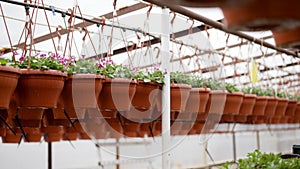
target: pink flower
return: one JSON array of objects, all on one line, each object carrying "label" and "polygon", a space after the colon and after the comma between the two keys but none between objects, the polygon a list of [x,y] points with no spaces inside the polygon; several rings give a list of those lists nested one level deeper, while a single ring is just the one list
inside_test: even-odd
[{"label": "pink flower", "polygon": [[40,54],[41,59],[42,58],[46,57],[46,54]]},{"label": "pink flower", "polygon": [[22,62],[27,58],[25,56],[21,56],[19,59],[20,62]]},{"label": "pink flower", "polygon": [[4,52],[1,52],[0,55],[0,57],[4,55]]},{"label": "pink flower", "polygon": [[13,51],[13,53],[12,51],[13,55],[19,55],[17,51]]}]

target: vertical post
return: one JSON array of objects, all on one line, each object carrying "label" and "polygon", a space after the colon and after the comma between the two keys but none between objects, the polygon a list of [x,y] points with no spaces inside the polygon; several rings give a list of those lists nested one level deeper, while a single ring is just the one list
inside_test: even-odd
[{"label": "vertical post", "polygon": [[52,169],[52,143],[50,142],[48,142],[48,169]]},{"label": "vertical post", "polygon": [[171,167],[170,154],[170,139],[171,135],[170,128],[170,54],[169,50],[170,36],[170,30],[169,13],[169,9],[165,8],[162,8],[162,17],[161,21],[162,31],[161,37],[162,49],[161,61],[163,70],[166,70],[165,80],[164,81],[165,83],[163,87],[162,94],[162,164],[162,169],[170,169]]},{"label": "vertical post", "polygon": [[116,142],[116,158],[117,162],[116,165],[116,169],[120,169],[119,156],[119,140],[117,137]]},{"label": "vertical post", "polygon": [[232,134],[233,144],[233,159],[235,163],[237,161],[236,148],[236,135],[234,134],[236,134],[233,130]]},{"label": "vertical post", "polygon": [[257,149],[260,150],[260,137],[258,129],[256,132],[256,137]]}]

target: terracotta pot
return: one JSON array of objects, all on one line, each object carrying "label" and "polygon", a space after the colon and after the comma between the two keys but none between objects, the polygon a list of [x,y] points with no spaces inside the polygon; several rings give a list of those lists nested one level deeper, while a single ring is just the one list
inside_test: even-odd
[{"label": "terracotta pot", "polygon": [[287,124],[289,119],[289,117],[281,116],[283,117],[279,117],[280,119],[280,124]]},{"label": "terracotta pot", "polygon": [[55,142],[59,141],[63,139],[64,131],[64,127],[62,126],[49,126],[41,128],[41,130],[44,134],[45,141],[50,142]]},{"label": "terracotta pot", "polygon": [[116,118],[117,116],[117,111],[115,110],[101,110],[97,108],[96,109],[92,108],[93,109],[87,109],[88,117],[92,119],[95,118]]},{"label": "terracotta pot", "polygon": [[210,94],[210,96],[207,104],[206,107],[205,113],[222,114],[224,110],[225,106],[227,92],[226,91],[218,90],[212,90]]},{"label": "terracotta pot", "polygon": [[80,133],[79,135],[79,139],[84,140],[91,140],[90,136],[88,134],[84,133]]},{"label": "terracotta pot", "polygon": [[7,66],[0,66],[0,104],[0,108],[9,108],[9,105],[12,98],[12,96],[17,86],[19,77],[20,77],[20,73],[19,69]]},{"label": "terracotta pot", "polygon": [[[69,75],[65,83],[62,95],[64,104],[63,104],[66,111],[70,117],[71,118],[77,118],[77,114],[81,115],[85,108],[96,108],[98,107],[97,103],[99,95],[102,89],[102,82],[103,76],[92,74],[76,74],[74,75]],[[78,117],[81,118],[83,117]]]},{"label": "terracotta pot", "polygon": [[122,121],[121,123],[118,119],[105,119],[106,121],[106,126],[105,124],[106,131],[108,131],[111,137],[116,138],[122,137],[119,135],[122,135],[124,130],[122,124],[121,125]]},{"label": "terracotta pot", "polygon": [[234,122],[239,123],[246,123],[247,121],[248,116],[246,115],[234,115]]},{"label": "terracotta pot", "polygon": [[[27,142],[40,142],[43,135],[43,133],[41,133],[40,128],[28,127],[24,127],[23,130],[25,131],[27,138],[26,140],[24,137],[24,141]],[[16,128],[14,128],[14,129],[16,133],[21,133],[22,135],[22,132],[20,128],[18,127]]]},{"label": "terracotta pot", "polygon": [[185,111],[186,104],[190,94],[191,86],[192,85],[184,84],[178,84],[172,83],[170,87],[171,87],[170,91],[171,103],[171,111],[176,111],[181,112]]},{"label": "terracotta pot", "polygon": [[196,121],[199,122],[205,122],[207,118],[208,114],[209,113],[199,113],[198,115],[197,113]]},{"label": "terracotta pot", "polygon": [[253,111],[255,105],[256,99],[257,96],[254,94],[245,94],[244,97],[239,113],[239,115],[251,115]]},{"label": "terracotta pot", "polygon": [[268,99],[265,111],[265,115],[268,116],[274,116],[275,114],[276,108],[278,103],[278,99],[275,97],[267,97],[267,101]]},{"label": "terracotta pot", "polygon": [[67,127],[69,128],[65,128],[65,133],[63,137],[63,140],[66,140],[70,141],[77,140],[79,136],[79,134],[77,130],[72,127]]},{"label": "terracotta pot", "polygon": [[265,114],[265,110],[267,105],[268,99],[267,101],[267,97],[263,96],[257,96],[255,104],[253,110],[253,115],[263,115]]},{"label": "terracotta pot", "polygon": [[238,4],[244,3],[250,0],[238,0],[240,1],[232,0],[197,0],[199,1],[195,0],[167,0],[166,2],[172,3],[173,4],[185,6],[192,7],[212,7],[229,6],[236,6]]},{"label": "terracotta pot", "polygon": [[270,117],[269,122],[269,124],[280,124],[281,120],[280,121],[281,117],[279,116],[273,116],[275,117]]},{"label": "terracotta pot", "polygon": [[124,133],[129,132],[134,132],[137,133],[140,129],[140,125],[142,124],[135,122],[125,122],[124,127],[123,125],[123,129]]},{"label": "terracotta pot", "polygon": [[251,115],[253,116],[248,116],[249,119],[249,117],[253,118],[251,119],[253,124],[266,124],[267,122],[267,117],[263,115]]},{"label": "terracotta pot", "polygon": [[278,0],[263,0],[265,1],[257,0],[251,0],[249,2],[234,6],[223,6],[222,9],[226,22],[227,27],[232,30],[249,31],[268,30],[283,29],[296,27],[300,25],[300,16],[298,12],[298,6],[300,5],[298,0],[288,0],[284,1]]},{"label": "terracotta pot", "polygon": [[209,98],[210,89],[208,88],[192,88],[190,92],[190,94],[186,105],[186,109],[185,112],[190,113],[204,113],[205,111],[206,106]]},{"label": "terracotta pot", "polygon": [[224,114],[223,114],[221,118],[220,123],[233,123],[234,121],[234,116],[236,115]]},{"label": "terracotta pot", "polygon": [[126,111],[130,110],[131,102],[135,93],[135,90],[136,82],[133,81],[129,79],[115,78],[117,79],[106,79],[103,81],[103,85],[102,90],[99,97],[98,104],[100,108],[100,110],[111,110]]},{"label": "terracotta pot", "polygon": [[239,114],[239,111],[243,101],[244,95],[242,92],[235,92],[231,93],[227,93],[225,105],[224,112],[224,114],[231,114],[229,115]]},{"label": "terracotta pot", "polygon": [[275,113],[275,116],[283,116],[285,114],[288,103],[288,99],[286,98],[277,98],[278,102]]},{"label": "terracotta pot", "polygon": [[63,89],[66,74],[59,71],[53,70],[41,71],[43,70],[25,69],[21,69],[22,76],[19,78],[19,82],[17,86],[16,100],[19,107],[23,107],[46,108],[53,108],[57,107],[58,100],[61,93]]},{"label": "terracotta pot", "polygon": [[11,132],[7,127],[6,129],[6,133],[5,137],[2,137],[2,142],[5,143],[19,143],[22,137],[22,134],[20,133],[16,133],[16,135]]},{"label": "terracotta pot", "polygon": [[153,109],[139,109],[134,107],[130,107],[132,108],[124,114],[122,114],[124,117],[130,120],[137,121],[135,120],[148,119],[152,119],[153,115]]},{"label": "terracotta pot", "polygon": [[1,127],[0,130],[0,137],[5,137],[6,135],[6,128],[5,127]]},{"label": "terracotta pot", "polygon": [[154,123],[150,122],[149,123],[147,122],[145,123],[141,123],[140,130],[138,131],[138,135],[139,137],[143,137],[147,135],[148,137],[152,137],[155,136],[153,132],[154,130]]},{"label": "terracotta pot", "polygon": [[[37,127],[37,128],[41,127],[42,118],[44,113],[44,109],[37,109],[23,108],[19,108],[18,111],[19,114],[18,115],[19,121],[23,127]],[[14,125],[17,126],[19,125],[16,119],[14,117],[13,122],[14,120]]]},{"label": "terracotta pot", "polygon": [[300,49],[300,27],[296,27],[298,28],[288,29],[286,29],[278,31],[272,31],[273,35],[276,45],[276,46],[284,48],[295,49]]},{"label": "terracotta pot", "polygon": [[171,126],[171,133],[173,131],[175,135],[175,131],[179,131],[182,130],[183,122],[177,122],[175,121]]},{"label": "terracotta pot", "polygon": [[[8,115],[9,111],[6,109],[0,109],[0,115],[6,122],[10,123],[10,119],[8,119],[9,116]],[[0,121],[0,128],[5,127],[6,127],[6,125],[1,119]]]},{"label": "terracotta pot", "polygon": [[295,115],[293,115],[297,118],[300,118],[300,102],[297,102],[297,106],[295,111]]},{"label": "terracotta pot", "polygon": [[297,100],[289,100],[288,103],[287,108],[285,114],[285,115],[290,116],[294,116],[297,106]]},{"label": "terracotta pot", "polygon": [[136,108],[136,109],[143,110],[153,109],[154,107],[154,103],[155,99],[157,99],[159,92],[160,85],[158,83],[150,82],[146,83],[142,81],[138,81],[136,87],[136,91],[132,100],[132,106]]}]

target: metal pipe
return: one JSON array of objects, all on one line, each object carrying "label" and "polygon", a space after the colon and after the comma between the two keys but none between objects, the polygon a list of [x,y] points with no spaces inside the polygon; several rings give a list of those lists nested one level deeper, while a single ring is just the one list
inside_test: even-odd
[{"label": "metal pipe", "polygon": [[241,32],[237,31],[233,31],[229,29],[223,24],[210,19],[200,15],[181,6],[177,5],[175,5],[166,1],[160,0],[144,0],[144,1],[163,7],[167,7],[171,10],[173,11],[192,18],[202,22],[211,26],[222,31],[238,36],[253,42],[259,45],[260,45],[279,51],[288,55],[290,55],[297,58],[300,58],[296,52],[292,52],[285,49],[279,48],[271,44],[266,42],[261,39],[256,39],[256,38]]},{"label": "metal pipe", "polygon": [[170,32],[169,9],[163,7],[162,12],[161,28],[162,34],[161,33],[162,54],[161,61],[163,70],[166,70],[167,74],[166,73],[164,81],[165,85],[163,86],[162,95],[162,164],[162,169],[171,169],[170,152],[170,139],[171,135],[170,128],[170,71],[170,55],[169,50],[170,36]]},{"label": "metal pipe", "polygon": [[48,142],[48,169],[52,169],[52,143],[50,142]]}]

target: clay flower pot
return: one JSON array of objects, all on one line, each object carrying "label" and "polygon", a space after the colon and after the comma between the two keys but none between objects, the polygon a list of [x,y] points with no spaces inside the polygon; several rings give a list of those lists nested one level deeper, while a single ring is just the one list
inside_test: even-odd
[{"label": "clay flower pot", "polygon": [[11,132],[7,127],[6,129],[6,133],[5,137],[2,137],[2,142],[5,143],[18,143],[20,142],[22,137],[22,133],[16,133],[16,135]]},{"label": "clay flower pot", "polygon": [[124,124],[123,131],[124,135],[128,137],[137,137],[138,133],[139,132],[141,123],[133,122],[125,122]]},{"label": "clay flower pot", "polygon": [[[24,127],[23,130],[25,131],[27,139],[24,138],[24,141],[27,142],[40,142],[43,135],[43,133],[41,133],[40,128],[28,127]],[[22,135],[22,132],[20,128],[18,127],[19,128],[15,128],[13,129],[17,132],[15,133],[21,133]]]},{"label": "clay flower pot", "polygon": [[170,87],[171,87],[170,91],[171,103],[171,111],[174,111],[181,112],[185,111],[186,104],[190,94],[191,86],[192,85],[184,84],[178,84],[172,83]]},{"label": "clay flower pot", "polygon": [[286,98],[277,98],[278,100],[278,102],[275,113],[275,116],[283,116],[285,114],[288,103],[288,99]]},{"label": "clay flower pot", "polygon": [[102,82],[103,76],[92,74],[76,74],[72,75],[69,75],[66,80],[62,94],[63,104],[66,111],[69,114],[70,118],[74,118],[78,117],[76,112],[81,112],[83,108],[84,109],[89,108],[96,108],[98,107],[97,103],[100,93],[102,89]]},{"label": "clay flower pot", "polygon": [[249,31],[268,30],[283,29],[296,27],[300,25],[300,16],[298,12],[299,0],[288,0],[284,1],[278,0],[250,0],[246,3],[243,3],[239,5],[233,6],[225,6],[221,7],[225,18],[227,27],[232,30]]},{"label": "clay flower pot", "polygon": [[157,95],[159,94],[159,90],[160,86],[158,83],[150,82],[147,83],[142,81],[138,81],[136,87],[136,91],[132,100],[132,106],[140,110],[145,109],[143,110],[153,109],[154,107],[154,100],[157,99]]},{"label": "clay flower pot", "polygon": [[263,96],[257,96],[255,104],[253,110],[253,115],[263,115],[265,114],[265,110],[267,105],[268,99],[267,101],[267,97]]},{"label": "clay flower pot", "polygon": [[300,27],[296,27],[298,28],[288,29],[287,29],[276,31],[272,31],[276,45],[276,46],[284,48],[295,49],[299,49],[300,47]]},{"label": "clay flower pot", "polygon": [[230,123],[234,122],[234,116],[236,115],[230,114],[223,114],[221,117],[220,123]]},{"label": "clay flower pot", "polygon": [[79,135],[78,131],[74,128],[72,127],[67,127],[69,128],[65,128],[65,133],[63,139],[63,140],[74,141],[72,140],[77,140]]},{"label": "clay flower pot", "polygon": [[[41,127],[42,118],[44,113],[44,109],[40,109],[34,108],[36,109],[24,108],[20,108],[16,111],[18,111],[18,115],[19,121],[23,127],[37,127],[37,128]],[[14,120],[14,125],[17,126],[19,125],[16,119],[14,117],[13,122]]]},{"label": "clay flower pot", "polygon": [[278,99],[275,97],[267,97],[267,103],[265,111],[265,115],[267,116],[271,116],[275,115],[276,107],[277,109]]},{"label": "clay flower pot", "polygon": [[298,119],[300,119],[300,102],[297,102],[297,106],[295,111],[295,115],[294,116]]},{"label": "clay flower pot", "polygon": [[0,130],[0,137],[5,137],[6,133],[6,128],[5,127],[1,127]]},{"label": "clay flower pot", "polygon": [[225,106],[227,94],[228,92],[221,90],[213,90],[210,92],[210,96],[207,104],[206,107],[205,113],[208,114],[212,113],[213,114],[223,114],[223,113]]},{"label": "clay flower pot", "polygon": [[17,86],[19,77],[20,77],[20,73],[19,69],[7,66],[0,66],[0,82],[1,80],[0,87],[0,108],[8,108],[14,92]]},{"label": "clay flower pot", "polygon": [[240,115],[234,115],[234,122],[239,123],[246,123],[247,121],[248,116],[243,114],[242,115],[238,114]]},{"label": "clay flower pot", "polygon": [[227,93],[225,105],[224,112],[224,114],[231,114],[229,115],[239,114],[239,112],[241,105],[243,101],[244,95],[244,93],[240,92],[234,92],[230,93]]},{"label": "clay flower pot", "polygon": [[59,141],[63,139],[64,131],[64,126],[49,126],[41,128],[41,130],[44,134],[45,141],[50,142],[55,142]]},{"label": "clay flower pot", "polygon": [[132,108],[124,114],[122,113],[123,116],[128,119],[134,121],[144,119],[152,119],[154,110],[152,109],[144,110],[146,109],[138,109],[134,107],[130,107]]},{"label": "clay flower pot", "polygon": [[21,69],[22,76],[19,78],[19,82],[17,86],[16,100],[19,107],[24,107],[47,108],[54,108],[57,106],[58,100],[63,89],[66,74],[59,71],[53,70],[49,70],[41,71],[43,70],[25,69]]},{"label": "clay flower pot", "polygon": [[209,98],[210,89],[208,88],[192,88],[190,92],[190,94],[186,105],[186,109],[185,112],[188,113],[204,113],[205,111],[206,106]]},{"label": "clay flower pot", "polygon": [[195,0],[168,0],[166,1],[170,3],[184,6],[193,7],[211,7],[228,6],[234,6],[241,3],[244,3],[250,0],[238,0],[240,1],[232,0],[197,0],[199,1]]},{"label": "clay flower pot", "polygon": [[239,115],[251,115],[253,111],[255,105],[256,99],[257,96],[254,94],[245,94],[244,97],[239,113]]},{"label": "clay flower pot", "polygon": [[114,78],[116,79],[105,79],[103,82],[103,86],[98,100],[98,104],[101,111],[103,110],[105,111],[109,110],[126,111],[130,110],[131,102],[135,93],[136,89],[135,90],[136,83],[130,79]]},{"label": "clay flower pot", "polygon": [[289,100],[288,103],[287,108],[285,114],[287,116],[294,116],[297,106],[297,100]]}]

